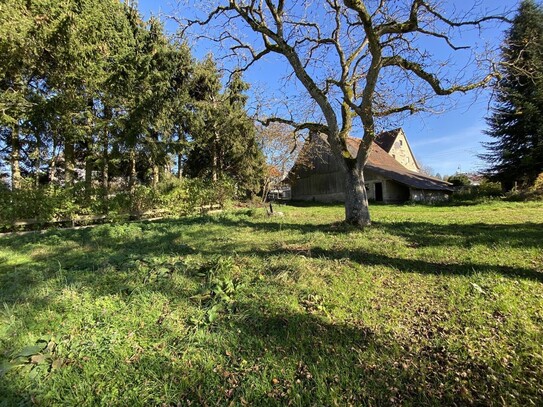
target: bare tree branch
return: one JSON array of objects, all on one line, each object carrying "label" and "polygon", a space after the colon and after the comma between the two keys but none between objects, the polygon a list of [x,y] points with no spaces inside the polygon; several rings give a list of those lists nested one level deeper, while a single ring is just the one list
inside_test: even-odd
[{"label": "bare tree branch", "polygon": [[[402,2],[355,0],[300,0],[286,6],[284,0],[225,0],[224,4],[213,8],[203,19],[188,21],[184,27],[209,26],[213,21],[224,22],[217,41],[230,43],[229,53],[245,58],[244,65],[237,67],[237,71],[245,71],[272,54],[281,55],[290,67],[291,77],[301,84],[309,102],[290,117],[276,114],[259,121],[264,124],[279,123],[292,126],[296,131],[307,130],[326,134],[333,153],[351,176],[349,183],[362,179],[362,170],[367,162],[376,133],[376,121],[392,115],[411,114],[427,109],[432,96],[444,96],[459,92],[465,92],[486,86],[499,76],[490,58],[484,58],[485,70],[470,70],[474,73],[472,78],[463,77],[468,70],[453,71],[442,61],[433,60],[431,52],[417,41],[418,37],[434,38],[444,41],[451,53],[460,53],[469,49],[469,45],[457,45],[453,33],[470,26],[480,28],[486,23],[509,21],[503,15],[489,15],[475,16],[473,10],[458,18],[439,10],[433,0],[408,0]],[[347,141],[356,124],[364,135],[356,157],[351,156]],[[318,106],[318,114],[313,117],[303,117],[298,113],[308,107]],[[363,188],[356,186],[356,194],[364,195]],[[365,199],[354,196],[354,201],[361,202]],[[468,55],[475,55],[476,50],[470,49]]]},{"label": "bare tree branch", "polygon": [[264,119],[256,119],[259,123],[265,126],[268,126],[273,123],[279,123],[286,124],[292,127],[296,133],[302,130],[307,130],[319,133],[329,134],[329,130],[327,126],[319,123],[312,123],[306,122],[302,123],[298,123],[292,120],[287,119],[279,117],[271,117]]},{"label": "bare tree branch", "polygon": [[412,72],[426,83],[431,86],[436,95],[443,96],[458,92],[465,92],[485,86],[493,79],[499,77],[499,73],[495,72],[490,73],[481,80],[464,85],[456,85],[446,88],[442,86],[441,82],[436,75],[433,74],[426,71],[420,63],[413,62],[399,56],[392,57],[386,57],[383,62],[383,66],[396,66]]}]

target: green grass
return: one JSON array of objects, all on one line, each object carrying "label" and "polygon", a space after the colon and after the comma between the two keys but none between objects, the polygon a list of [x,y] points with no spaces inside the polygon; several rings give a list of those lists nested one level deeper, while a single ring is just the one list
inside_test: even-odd
[{"label": "green grass", "polygon": [[543,205],[534,203],[495,203],[482,205],[446,207],[400,206],[372,206],[373,227],[361,231],[342,225],[343,210],[340,206],[282,207],[285,217],[268,218],[259,209],[177,220],[98,226],[90,229],[49,231],[44,233],[0,238],[0,405],[251,405],[540,405],[543,398]]}]

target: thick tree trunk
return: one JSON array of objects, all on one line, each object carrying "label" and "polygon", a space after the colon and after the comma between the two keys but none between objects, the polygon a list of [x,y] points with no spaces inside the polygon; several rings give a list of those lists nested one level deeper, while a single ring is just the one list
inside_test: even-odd
[{"label": "thick tree trunk", "polygon": [[360,227],[368,226],[371,224],[368,203],[367,190],[366,192],[363,172],[355,168],[347,170],[346,180],[345,213],[347,223],[353,225]]},{"label": "thick tree trunk", "polygon": [[74,144],[71,142],[67,142],[65,146],[64,152],[65,168],[65,182],[66,186],[73,186],[74,180],[75,161]]},{"label": "thick tree trunk", "polygon": [[152,141],[151,152],[149,159],[150,159],[151,173],[151,185],[153,189],[157,187],[160,181],[160,175],[161,169],[159,165],[160,160],[161,156],[161,149],[159,145],[159,133],[153,132],[151,136]]},{"label": "thick tree trunk", "polygon": [[21,183],[20,160],[20,150],[19,127],[15,125],[12,130],[11,141],[11,153],[10,160],[12,180],[12,190],[20,189]]},{"label": "thick tree trunk", "polygon": [[56,182],[57,178],[56,177],[56,165],[57,157],[55,153],[56,146],[54,146],[53,149],[51,158],[49,162],[48,175],[48,182]]},{"label": "thick tree trunk", "polygon": [[40,139],[38,136],[36,139],[36,148],[34,154],[35,154],[34,171],[34,176],[35,186],[38,187],[40,183],[40,178],[41,156],[41,146]]}]

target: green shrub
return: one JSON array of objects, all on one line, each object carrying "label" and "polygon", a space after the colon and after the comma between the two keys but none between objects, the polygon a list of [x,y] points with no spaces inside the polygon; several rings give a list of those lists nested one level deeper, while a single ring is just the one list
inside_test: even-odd
[{"label": "green shrub", "polygon": [[57,186],[42,186],[36,187],[30,184],[24,184],[21,188],[14,191],[4,189],[0,190],[0,224],[4,227],[12,224],[17,221],[31,220],[35,220],[39,222],[45,222],[72,217],[77,211],[78,207],[74,199],[74,195],[73,191],[61,188]]},{"label": "green shrub", "polygon": [[533,185],[527,188],[521,189],[514,188],[506,194],[506,199],[509,201],[543,201],[543,173],[541,173],[536,179]]},{"label": "green shrub", "polygon": [[543,172],[539,174],[534,183],[532,187],[531,186],[531,191],[537,194],[543,195]]},{"label": "green shrub", "polygon": [[498,197],[503,195],[503,191],[500,183],[498,182],[493,182],[485,180],[484,179],[478,187],[477,191],[480,197],[481,196],[494,197]]},{"label": "green shrub", "polygon": [[189,187],[187,180],[172,177],[160,183],[157,189],[161,200],[161,207],[174,215],[185,215],[193,212],[193,209],[190,204],[188,199],[190,194]]},{"label": "green shrub", "polygon": [[199,179],[189,179],[184,181],[187,183],[187,195],[188,207],[192,210],[198,210],[203,207],[208,208],[217,205],[224,209],[235,197],[236,193],[235,183],[230,179],[222,179],[215,182]]},{"label": "green shrub", "polygon": [[502,189],[500,184],[496,182],[491,182],[487,180],[483,180],[480,185],[473,185],[465,186],[461,187],[455,191],[452,197],[453,201],[460,202],[482,202],[491,200],[503,197]]},{"label": "green shrub", "polygon": [[63,187],[58,185],[36,186],[31,183],[24,183],[20,189],[12,191],[5,187],[0,188],[0,229],[10,230],[16,221],[32,220],[43,224],[54,221],[71,220],[79,216],[107,215],[112,217],[143,213],[149,211],[159,211],[181,216],[198,212],[203,207],[207,209],[217,205],[224,209],[235,198],[237,190],[234,181],[230,179],[222,179],[216,182],[199,179],[179,179],[171,177],[160,183],[156,188],[140,185],[135,186],[132,191],[117,191],[109,195],[102,187],[93,187],[89,189],[83,182],[77,183],[70,187]]},{"label": "green shrub", "polygon": [[133,213],[138,213],[148,211],[160,207],[160,198],[158,192],[151,187],[142,185],[137,185],[129,195],[130,199],[130,204],[129,211]]},{"label": "green shrub", "polygon": [[453,184],[453,186],[469,186],[471,183],[468,177],[464,174],[457,174],[452,176],[448,177],[447,181]]}]

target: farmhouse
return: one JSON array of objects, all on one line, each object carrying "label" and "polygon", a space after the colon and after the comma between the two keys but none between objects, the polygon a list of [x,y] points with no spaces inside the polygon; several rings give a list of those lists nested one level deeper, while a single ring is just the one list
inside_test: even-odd
[{"label": "farmhouse", "polygon": [[[379,134],[372,145],[369,159],[364,170],[364,175],[369,199],[376,202],[397,203],[408,201],[431,201],[447,199],[452,192],[452,185],[441,180],[422,174],[404,133],[402,129],[397,129]],[[341,165],[333,155],[325,135],[315,135],[304,145],[299,158],[289,173],[287,178],[291,186],[292,200],[311,200],[324,202],[345,201],[345,172]],[[355,156],[360,146],[361,139],[349,138],[347,142],[350,153]]]}]

